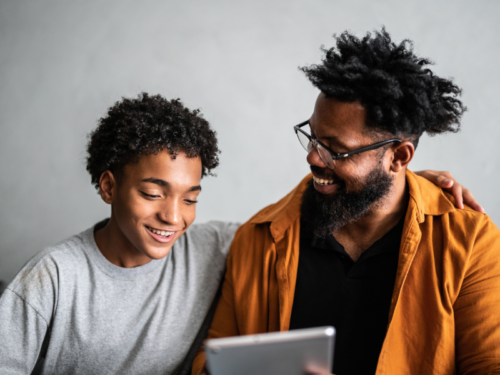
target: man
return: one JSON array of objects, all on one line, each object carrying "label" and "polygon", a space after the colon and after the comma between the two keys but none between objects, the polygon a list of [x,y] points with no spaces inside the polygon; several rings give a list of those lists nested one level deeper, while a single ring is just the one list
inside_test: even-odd
[{"label": "man", "polygon": [[168,101],[160,96],[143,95],[136,99],[125,99],[115,104],[91,134],[88,146],[87,169],[104,202],[111,205],[111,217],[85,231],[39,253],[27,263],[4,292],[0,301],[0,374],[162,374],[185,373],[190,370],[190,361],[206,332],[211,317],[209,310],[220,284],[229,245],[237,226],[229,223],[213,222],[200,225],[191,225],[195,219],[197,198],[201,190],[200,179],[218,165],[218,148],[215,133],[197,111],[188,110],[179,100]]},{"label": "man", "polygon": [[[311,118],[294,129],[306,152],[312,173],[283,199],[259,212],[238,230],[230,250],[222,294],[207,338],[213,338],[330,325],[337,329],[333,373],[338,374],[488,374],[500,371],[500,232],[487,215],[469,209],[456,210],[452,197],[407,169],[422,133],[435,134],[458,131],[460,118],[465,109],[459,99],[460,89],[450,81],[434,75],[428,68],[429,61],[415,56],[408,40],[396,45],[384,29],[359,39],[345,31],[337,40],[337,47],[327,50],[323,63],[302,69],[320,92]],[[204,371],[204,354],[199,352],[193,364],[193,375]]]}]

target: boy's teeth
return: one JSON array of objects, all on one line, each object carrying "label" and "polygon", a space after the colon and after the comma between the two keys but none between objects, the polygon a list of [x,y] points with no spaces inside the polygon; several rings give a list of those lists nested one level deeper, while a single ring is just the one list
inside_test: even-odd
[{"label": "boy's teeth", "polygon": [[151,231],[156,234],[163,236],[169,236],[173,234],[175,232],[163,231],[158,230],[151,228],[150,229]]}]

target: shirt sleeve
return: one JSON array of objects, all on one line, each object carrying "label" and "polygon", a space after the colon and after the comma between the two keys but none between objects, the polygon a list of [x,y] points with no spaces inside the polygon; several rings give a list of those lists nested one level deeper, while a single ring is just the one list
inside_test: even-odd
[{"label": "shirt sleeve", "polygon": [[220,246],[219,251],[226,257],[229,251],[230,246],[233,240],[236,231],[240,225],[240,223],[227,222],[217,221],[211,221],[207,224],[215,228]]},{"label": "shirt sleeve", "polygon": [[[207,339],[222,337],[235,336],[239,334],[237,323],[236,314],[234,306],[234,296],[232,274],[232,256],[230,254],[227,260],[227,269],[222,286],[221,296],[218,302],[214,317],[208,333]],[[201,346],[192,364],[192,375],[196,375],[200,374],[205,364],[205,354]],[[239,246],[241,240],[240,240],[237,235],[231,247]]]},{"label": "shirt sleeve", "polygon": [[7,288],[0,299],[0,374],[5,375],[30,374],[35,366],[47,331],[48,323],[34,308],[13,291]]},{"label": "shirt sleeve", "polygon": [[456,352],[457,374],[485,374],[500,373],[500,237],[500,231],[485,214],[484,219],[476,231],[474,245],[466,268],[462,286],[458,297],[454,305],[456,340]]}]

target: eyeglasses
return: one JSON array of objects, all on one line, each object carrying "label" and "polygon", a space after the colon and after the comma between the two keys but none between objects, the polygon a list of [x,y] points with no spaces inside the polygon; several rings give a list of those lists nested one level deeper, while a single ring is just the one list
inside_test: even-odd
[{"label": "eyeglasses", "polygon": [[346,158],[353,155],[379,148],[387,144],[395,142],[401,143],[402,141],[398,139],[391,139],[383,141],[355,150],[345,153],[336,153],[316,139],[312,138],[311,135],[301,128],[309,124],[309,119],[295,126],[294,127],[295,132],[301,144],[309,154],[314,148],[316,148],[321,159],[330,169],[334,169],[336,160]]}]

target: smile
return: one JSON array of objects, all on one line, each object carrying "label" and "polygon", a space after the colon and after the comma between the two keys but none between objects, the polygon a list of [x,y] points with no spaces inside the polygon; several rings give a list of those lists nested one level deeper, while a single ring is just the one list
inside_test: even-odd
[{"label": "smile", "polygon": [[327,180],[318,178],[314,176],[313,175],[313,179],[315,183],[322,185],[329,185],[334,184],[334,180]]},{"label": "smile", "polygon": [[173,231],[166,231],[157,229],[147,226],[145,227],[151,232],[161,237],[166,239],[170,237],[177,232]]}]

